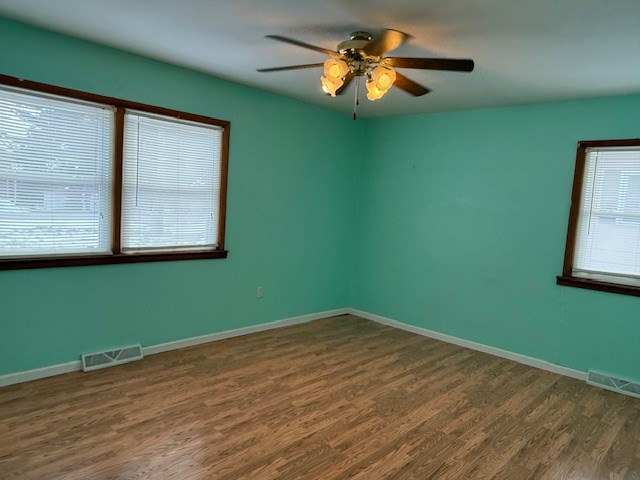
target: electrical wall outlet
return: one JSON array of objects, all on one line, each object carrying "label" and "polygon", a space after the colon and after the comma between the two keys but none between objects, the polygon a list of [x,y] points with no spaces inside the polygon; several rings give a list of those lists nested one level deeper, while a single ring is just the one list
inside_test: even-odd
[{"label": "electrical wall outlet", "polygon": [[256,290],[256,297],[259,298],[263,298],[264,294],[264,290],[262,286],[258,286]]}]

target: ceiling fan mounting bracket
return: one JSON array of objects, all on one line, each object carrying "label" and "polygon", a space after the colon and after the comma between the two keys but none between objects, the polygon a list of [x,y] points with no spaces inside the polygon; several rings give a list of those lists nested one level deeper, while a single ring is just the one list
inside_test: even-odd
[{"label": "ceiling fan mounting bracket", "polygon": [[352,32],[350,35],[350,39],[353,40],[363,40],[371,41],[373,37],[372,36],[369,32],[363,31],[355,31],[357,32]]}]

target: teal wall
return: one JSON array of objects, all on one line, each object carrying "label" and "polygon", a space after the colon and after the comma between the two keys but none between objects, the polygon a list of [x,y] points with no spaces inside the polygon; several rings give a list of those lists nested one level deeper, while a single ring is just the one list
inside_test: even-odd
[{"label": "teal wall", "polygon": [[[75,360],[79,353],[137,341],[150,345],[315,312],[350,306],[390,318],[582,370],[594,368],[640,381],[640,298],[555,286],[562,262],[577,140],[640,137],[640,95],[499,109],[352,121],[348,116],[183,69],[0,18],[0,73],[221,118],[232,121],[227,228],[229,259],[0,272],[0,375]],[[265,286],[265,299],[255,299],[255,287]],[[341,147],[324,156],[329,139]]]},{"label": "teal wall", "polygon": [[640,95],[548,104],[370,120],[366,121],[369,148],[363,164],[351,306],[414,325],[534,357],[583,371],[592,368],[640,381],[640,298],[557,286],[554,278],[561,273],[577,142],[584,139],[640,138]]},{"label": "teal wall", "polygon": [[[348,281],[343,268],[352,258],[348,248],[353,245],[354,221],[359,161],[350,154],[360,149],[359,125],[348,116],[183,69],[0,18],[0,73],[86,91],[231,120],[231,134],[226,245],[230,253],[228,259],[14,271],[0,271],[0,375],[78,359],[79,353],[135,342],[149,345],[348,306]],[[328,138],[342,146],[325,156]],[[264,299],[256,299],[256,286],[264,286]]]}]

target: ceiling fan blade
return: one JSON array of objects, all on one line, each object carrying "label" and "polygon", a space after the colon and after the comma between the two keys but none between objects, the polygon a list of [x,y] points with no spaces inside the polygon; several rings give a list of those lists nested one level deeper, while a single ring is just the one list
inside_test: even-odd
[{"label": "ceiling fan blade", "polygon": [[396,71],[396,79],[393,85],[399,88],[412,95],[417,96],[421,96],[426,94],[430,92],[430,89],[419,84],[401,74]]},{"label": "ceiling fan blade", "polygon": [[266,37],[286,43],[312,50],[334,57],[339,56],[338,52],[305,43],[291,38],[278,35],[266,35]]},{"label": "ceiling fan blade", "polygon": [[349,85],[352,81],[354,77],[352,73],[350,72],[345,76],[343,85],[336,91],[336,95],[342,95],[346,90]]},{"label": "ceiling fan blade", "polygon": [[312,64],[305,64],[289,66],[276,67],[266,68],[257,69],[258,72],[270,72],[281,71],[294,70],[311,68],[318,67],[322,67],[324,63],[316,63]]},{"label": "ceiling fan blade", "polygon": [[451,59],[429,58],[390,57],[384,58],[384,63],[393,67],[402,68],[437,70],[459,71],[470,72],[474,69],[474,64],[473,60],[467,59]]},{"label": "ceiling fan blade", "polygon": [[385,53],[394,50],[407,41],[410,37],[409,35],[399,31],[387,29],[383,31],[381,35],[367,44],[363,50],[368,56],[381,56]]}]

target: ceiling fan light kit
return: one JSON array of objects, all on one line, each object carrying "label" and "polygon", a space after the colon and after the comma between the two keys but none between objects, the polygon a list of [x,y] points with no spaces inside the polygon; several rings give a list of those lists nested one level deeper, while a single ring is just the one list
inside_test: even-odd
[{"label": "ceiling fan light kit", "polygon": [[343,86],[346,75],[350,72],[349,65],[344,60],[331,57],[324,62],[324,76],[321,77],[321,85],[324,92],[334,97],[336,96],[336,91]]},{"label": "ceiling fan light kit", "polygon": [[392,68],[379,65],[372,69],[368,79],[365,85],[368,91],[367,98],[373,101],[381,98],[391,87],[394,83],[397,77],[395,70]]},{"label": "ceiling fan light kit", "polygon": [[322,90],[327,94],[334,97],[343,93],[354,78],[356,78],[356,92],[354,102],[354,120],[356,116],[356,107],[358,103],[360,77],[364,77],[368,100],[379,100],[394,85],[398,88],[414,96],[423,96],[431,90],[396,72],[395,68],[459,71],[471,72],[474,67],[474,61],[466,59],[413,58],[407,57],[384,57],[384,54],[397,48],[411,37],[403,32],[388,29],[383,31],[375,40],[370,33],[361,31],[352,33],[349,40],[340,43],[335,51],[312,45],[293,39],[277,35],[268,35],[269,38],[326,54],[330,57],[322,64],[309,64],[259,69],[260,72],[268,72],[293,70],[323,66],[323,74],[320,78]]}]

